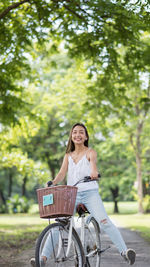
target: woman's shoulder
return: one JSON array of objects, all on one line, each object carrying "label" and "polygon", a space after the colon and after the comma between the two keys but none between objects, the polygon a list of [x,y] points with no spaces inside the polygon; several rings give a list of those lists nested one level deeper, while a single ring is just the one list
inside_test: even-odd
[{"label": "woman's shoulder", "polygon": [[97,154],[96,150],[90,147],[88,149],[88,153],[96,153]]},{"label": "woman's shoulder", "polygon": [[65,153],[63,160],[63,163],[67,165],[68,165],[69,159],[69,153]]},{"label": "woman's shoulder", "polygon": [[64,158],[68,159],[71,155],[70,151],[69,153],[67,152],[64,157]]},{"label": "woman's shoulder", "polygon": [[97,153],[93,148],[89,148],[87,152],[87,158],[89,159],[94,156],[95,157],[97,157]]}]

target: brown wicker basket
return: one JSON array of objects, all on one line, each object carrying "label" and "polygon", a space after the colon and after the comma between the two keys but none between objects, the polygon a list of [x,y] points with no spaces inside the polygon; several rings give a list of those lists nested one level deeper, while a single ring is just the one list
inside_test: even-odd
[{"label": "brown wicker basket", "polygon": [[77,191],[77,187],[73,186],[59,185],[60,186],[49,187],[47,188],[37,189],[37,196],[39,205],[39,209],[40,217],[43,218],[51,218],[62,217],[71,216],[73,215],[76,197]]}]

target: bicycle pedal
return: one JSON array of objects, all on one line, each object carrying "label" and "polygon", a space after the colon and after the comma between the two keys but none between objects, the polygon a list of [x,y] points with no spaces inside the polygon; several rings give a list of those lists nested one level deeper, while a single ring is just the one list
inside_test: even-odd
[{"label": "bicycle pedal", "polygon": [[107,247],[99,251],[99,253],[103,253],[104,252],[110,248],[110,246]]}]

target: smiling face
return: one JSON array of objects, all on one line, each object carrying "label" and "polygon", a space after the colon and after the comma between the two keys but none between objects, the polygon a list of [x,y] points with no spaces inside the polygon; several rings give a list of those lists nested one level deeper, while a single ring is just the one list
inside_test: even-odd
[{"label": "smiling face", "polygon": [[88,133],[87,129],[84,124],[80,123],[76,123],[72,128],[70,132],[69,138],[66,150],[66,153],[69,153],[74,151],[75,149],[75,145],[83,145],[87,147],[88,147],[89,136]]},{"label": "smiling face", "polygon": [[74,127],[72,131],[72,139],[73,143],[78,145],[83,144],[84,144],[84,143],[88,138],[86,134],[85,129],[81,126],[78,125]]}]

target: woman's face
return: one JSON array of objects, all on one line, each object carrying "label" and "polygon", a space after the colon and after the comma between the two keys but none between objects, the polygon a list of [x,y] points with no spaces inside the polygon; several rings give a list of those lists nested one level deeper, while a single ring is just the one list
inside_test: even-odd
[{"label": "woman's face", "polygon": [[72,140],[74,143],[75,144],[84,144],[85,140],[87,140],[87,138],[85,130],[82,126],[81,126],[78,125],[74,127],[72,131]]}]

